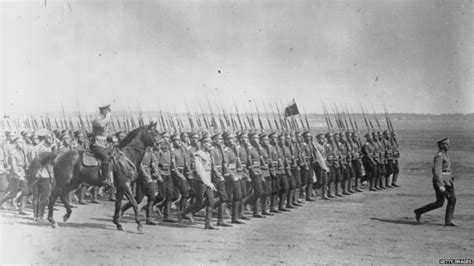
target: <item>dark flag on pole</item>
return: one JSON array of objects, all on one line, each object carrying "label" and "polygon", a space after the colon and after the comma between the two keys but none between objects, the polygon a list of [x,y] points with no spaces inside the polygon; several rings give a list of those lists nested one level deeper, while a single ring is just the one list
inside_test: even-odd
[{"label": "dark flag on pole", "polygon": [[299,115],[300,113],[298,109],[297,105],[294,99],[293,98],[290,104],[290,105],[285,108],[285,117],[291,117],[289,116]]}]

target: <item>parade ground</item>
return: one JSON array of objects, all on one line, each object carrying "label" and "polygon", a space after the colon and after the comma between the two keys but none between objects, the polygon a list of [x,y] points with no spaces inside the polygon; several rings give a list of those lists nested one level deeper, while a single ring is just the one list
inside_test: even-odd
[{"label": "parade ground", "polygon": [[[19,216],[12,209],[0,212],[0,263],[57,264],[110,264],[135,265],[152,264],[207,265],[211,264],[228,265],[284,264],[293,265],[324,264],[363,264],[436,265],[442,259],[472,259],[474,255],[474,191],[473,167],[474,157],[474,129],[472,116],[455,116],[431,121],[423,119],[395,122],[401,145],[400,174],[400,187],[373,192],[368,191],[328,201],[306,202],[304,206],[290,212],[263,219],[252,219],[245,224],[213,231],[203,230],[202,216],[197,218],[198,224],[191,225],[186,221],[181,224],[163,224],[144,227],[144,232],[138,232],[130,211],[124,215],[124,231],[118,231],[112,222],[113,202],[108,201],[75,208],[68,223],[61,223],[61,217],[65,212],[61,204],[56,205],[55,217],[61,227],[55,230],[47,223],[39,224],[33,220],[30,208],[27,216]],[[437,150],[435,139],[448,135],[452,139],[451,158],[455,175],[455,190],[457,201],[454,220],[458,227],[444,227],[445,207],[423,215],[419,225],[415,221],[413,209],[435,200],[431,171],[433,157]]]}]

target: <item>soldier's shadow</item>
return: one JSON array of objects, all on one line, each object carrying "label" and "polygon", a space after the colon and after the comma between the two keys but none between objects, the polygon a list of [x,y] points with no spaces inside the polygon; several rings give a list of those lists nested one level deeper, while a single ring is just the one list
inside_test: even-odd
[{"label": "soldier's shadow", "polygon": [[405,217],[398,219],[385,219],[373,217],[369,219],[373,220],[388,223],[396,224],[415,225],[415,226],[422,225],[442,226],[444,226],[443,224],[433,223],[429,223],[425,222],[419,223],[414,220],[414,218],[409,217]]}]

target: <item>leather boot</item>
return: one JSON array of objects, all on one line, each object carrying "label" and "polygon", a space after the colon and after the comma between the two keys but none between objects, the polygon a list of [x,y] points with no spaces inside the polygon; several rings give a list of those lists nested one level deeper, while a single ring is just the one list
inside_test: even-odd
[{"label": "leather boot", "polygon": [[281,212],[285,212],[289,211],[289,210],[285,208],[285,200],[288,198],[287,193],[282,193],[281,192],[280,197],[278,208],[278,211]]},{"label": "leather boot", "polygon": [[358,192],[362,192],[362,190],[360,188],[360,178],[357,178],[356,176],[355,181],[355,191]]},{"label": "leather boot", "polygon": [[205,212],[205,229],[213,230],[217,230],[219,229],[211,225],[212,216],[213,208],[207,206]]},{"label": "leather boot", "polygon": [[266,195],[262,197],[261,204],[261,211],[262,215],[270,216],[274,216],[275,215],[267,211],[268,203],[267,205],[268,201],[268,195],[267,197]]},{"label": "leather boot", "polygon": [[390,175],[389,175],[385,177],[385,187],[388,188],[392,188],[392,186],[390,184]]},{"label": "leather boot", "polygon": [[171,206],[172,202],[169,200],[167,200],[164,206],[164,213],[163,222],[167,222],[172,223],[178,222],[175,220],[170,218],[171,212]]},{"label": "leather boot", "polygon": [[339,183],[337,180],[335,183],[335,195],[338,197],[343,197],[343,196],[339,191]]},{"label": "leather boot", "polygon": [[253,217],[256,218],[266,218],[266,216],[259,214],[258,209],[261,202],[260,198],[257,198],[254,203],[253,206]]},{"label": "leather boot", "polygon": [[88,204],[85,201],[85,196],[87,191],[87,187],[85,185],[81,185],[79,191],[79,195],[78,204],[84,205]]},{"label": "leather boot", "polygon": [[19,214],[22,215],[27,215],[27,214],[24,210],[24,208],[26,204],[26,198],[23,196],[21,196],[19,207]]},{"label": "leather boot", "polygon": [[277,206],[278,198],[278,194],[273,194],[272,197],[270,208],[270,212],[273,213],[279,213]]},{"label": "leather boot", "polygon": [[224,212],[226,208],[226,204],[225,202],[221,202],[218,207],[218,217],[217,226],[230,227],[232,227],[232,225],[224,222]]},{"label": "leather boot", "polygon": [[238,216],[240,208],[241,201],[234,201],[232,205],[231,216],[231,223],[234,224],[245,224],[245,223],[239,220],[238,221]]},{"label": "leather boot", "polygon": [[350,193],[348,193],[347,188],[347,180],[342,180],[341,182],[342,192],[343,190],[342,194],[345,195],[350,195]]},{"label": "leather boot", "polygon": [[353,193],[357,192],[352,188],[352,182],[353,178],[352,180],[351,178],[347,180],[347,185],[348,191],[349,193]]},{"label": "leather boot", "polygon": [[375,188],[375,183],[374,185],[375,181],[375,177],[370,177],[369,182],[369,191],[373,191],[377,190]]},{"label": "leather boot", "polygon": [[106,187],[111,186],[110,179],[110,172],[109,167],[110,163],[105,161],[103,161],[101,166],[102,174],[102,185]]},{"label": "leather boot", "polygon": [[96,204],[100,203],[100,202],[97,197],[98,195],[98,191],[99,187],[94,187],[96,186],[92,187],[91,191],[92,193],[92,198],[91,203],[95,203]]},{"label": "leather boot", "polygon": [[243,198],[240,202],[239,207],[239,216],[238,218],[242,220],[249,220],[251,219],[244,215],[245,207],[245,201]]}]

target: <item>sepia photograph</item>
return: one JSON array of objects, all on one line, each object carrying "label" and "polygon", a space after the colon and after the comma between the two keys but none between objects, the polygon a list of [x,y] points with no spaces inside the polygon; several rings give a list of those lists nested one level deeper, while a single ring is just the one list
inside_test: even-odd
[{"label": "sepia photograph", "polygon": [[474,161],[473,0],[221,0],[0,0],[0,265],[407,265],[474,264]]}]

